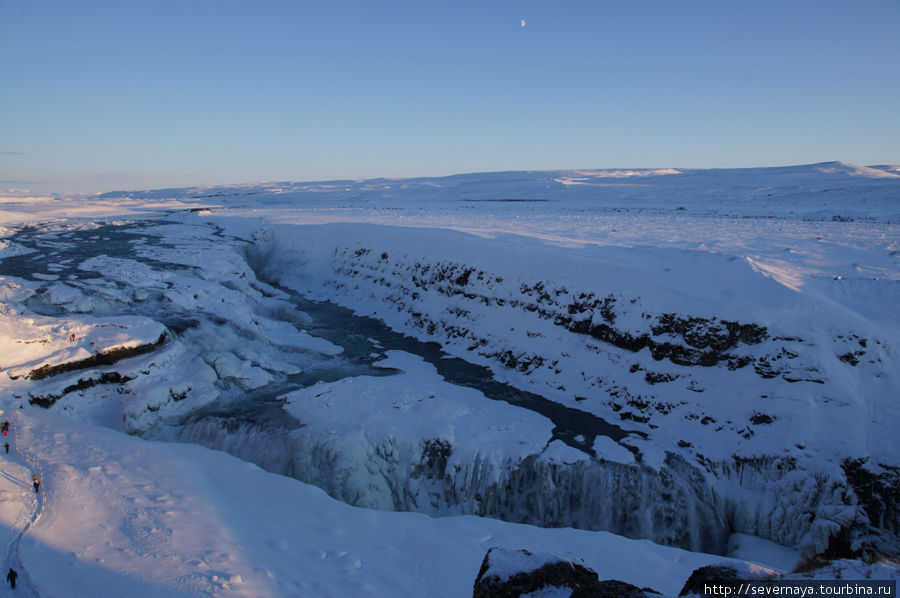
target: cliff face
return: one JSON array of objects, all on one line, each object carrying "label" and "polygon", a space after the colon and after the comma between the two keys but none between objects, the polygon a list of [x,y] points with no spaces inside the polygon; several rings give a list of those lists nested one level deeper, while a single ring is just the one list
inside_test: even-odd
[{"label": "cliff face", "polygon": [[[292,236],[275,227],[259,233],[250,261],[263,249],[270,259],[258,271],[289,286],[378,317],[397,330],[440,343],[452,353],[489,366],[503,379],[648,435],[646,441],[631,437],[622,443],[660,454],[654,461],[639,449],[632,469],[609,463],[546,466],[537,455],[509,469],[498,500],[487,487],[461,487],[455,475],[431,475],[444,481],[434,495],[447,504],[467,496],[470,512],[515,518],[528,511],[540,525],[578,525],[696,547],[693,539],[649,531],[664,525],[628,523],[627,508],[613,516],[608,505],[594,510],[586,496],[606,495],[618,504],[679,502],[665,476],[690,495],[714,530],[703,533],[708,550],[728,531],[750,532],[811,553],[855,552],[887,533],[896,545],[896,518],[882,500],[861,498],[861,487],[872,482],[879,490],[865,495],[890,496],[896,486],[877,471],[894,466],[884,421],[872,421],[868,412],[885,408],[895,384],[893,346],[866,320],[837,310],[817,296],[784,287],[743,262],[730,258],[678,252],[668,256],[642,250],[578,251],[549,246],[523,247],[450,232],[355,227],[349,237],[327,227],[294,228]],[[867,459],[866,484],[845,474],[847,459]],[[427,460],[422,443],[405,451],[421,469]],[[395,490],[389,502],[396,508],[418,508]],[[555,498],[547,502],[549,486],[566,496],[566,508]],[[388,475],[392,479],[415,478],[417,469]],[[643,489],[629,499],[621,489]],[[459,478],[479,479],[479,473],[469,471]],[[665,513],[649,519],[666,522]]]}]

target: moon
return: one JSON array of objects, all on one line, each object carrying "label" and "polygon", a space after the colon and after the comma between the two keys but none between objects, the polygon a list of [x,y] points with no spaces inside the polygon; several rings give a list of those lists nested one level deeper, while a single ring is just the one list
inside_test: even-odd
[{"label": "moon", "polygon": [[525,19],[521,19],[521,28],[525,28],[526,26],[526,21]]}]

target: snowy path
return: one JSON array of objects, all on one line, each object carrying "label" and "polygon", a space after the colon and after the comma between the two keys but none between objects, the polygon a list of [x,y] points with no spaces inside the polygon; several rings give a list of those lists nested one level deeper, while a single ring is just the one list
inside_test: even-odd
[{"label": "snowy path", "polygon": [[[31,584],[28,573],[22,564],[19,555],[19,543],[23,535],[39,517],[43,508],[43,493],[34,493],[31,481],[33,472],[40,476],[39,464],[33,456],[19,451],[16,441],[16,424],[12,424],[8,436],[0,436],[0,442],[9,442],[10,446],[8,455],[0,444],[0,524],[0,551],[2,551],[2,572],[6,573],[10,567],[18,572],[16,595],[24,597],[35,597],[39,596]],[[3,574],[3,586],[7,592],[12,593]]]}]

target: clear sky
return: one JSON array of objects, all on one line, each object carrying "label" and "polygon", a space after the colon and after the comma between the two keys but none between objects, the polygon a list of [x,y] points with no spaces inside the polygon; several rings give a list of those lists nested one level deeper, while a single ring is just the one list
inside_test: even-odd
[{"label": "clear sky", "polygon": [[861,164],[900,163],[900,0],[596,0],[312,1],[144,0],[0,0],[0,190],[82,191],[286,180],[428,176],[479,171],[624,167],[723,167],[795,164],[840,160]]}]

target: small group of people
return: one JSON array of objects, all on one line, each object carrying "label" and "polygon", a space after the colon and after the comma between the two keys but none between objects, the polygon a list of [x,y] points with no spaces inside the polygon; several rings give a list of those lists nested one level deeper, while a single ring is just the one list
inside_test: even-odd
[{"label": "small group of people", "polygon": [[[5,437],[8,434],[9,426],[10,425],[8,420],[4,420],[0,426],[0,430]],[[32,479],[33,485],[35,492],[39,492],[40,482],[37,474],[33,474]],[[8,441],[3,444],[6,454],[8,454],[10,449],[10,445]]]},{"label": "small group of people", "polygon": [[[17,571],[13,568],[11,566],[6,577],[7,581],[10,585],[11,589],[15,589],[18,575]],[[10,424],[7,419],[0,424],[0,430],[5,437],[8,433]],[[37,474],[33,474],[32,479],[35,492],[38,492],[40,483]],[[4,447],[7,454],[9,453],[10,446],[9,442],[5,442]]]}]

